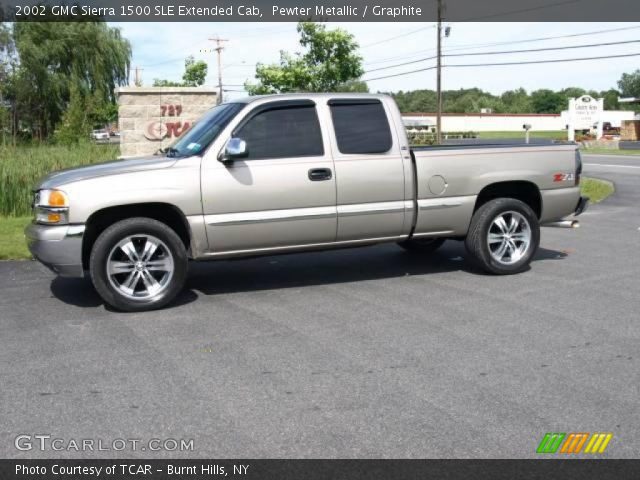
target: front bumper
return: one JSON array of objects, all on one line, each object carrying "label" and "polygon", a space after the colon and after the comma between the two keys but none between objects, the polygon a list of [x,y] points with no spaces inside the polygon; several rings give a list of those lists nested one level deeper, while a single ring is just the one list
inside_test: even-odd
[{"label": "front bumper", "polygon": [[84,271],[82,260],[82,239],[85,229],[84,225],[49,226],[32,223],[25,228],[25,236],[29,250],[36,259],[60,276],[69,277],[84,277]]}]

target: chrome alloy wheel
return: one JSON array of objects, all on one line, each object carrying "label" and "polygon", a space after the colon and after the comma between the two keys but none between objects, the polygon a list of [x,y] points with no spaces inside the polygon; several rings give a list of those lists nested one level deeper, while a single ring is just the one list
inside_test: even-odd
[{"label": "chrome alloy wheel", "polygon": [[532,234],[530,225],[526,218],[520,213],[513,211],[508,211],[500,214],[494,219],[490,225],[488,232],[488,245],[490,253],[493,259],[504,265],[511,265],[517,263],[528,251],[530,247]]},{"label": "chrome alloy wheel", "polygon": [[114,246],[107,258],[107,276],[111,285],[122,295],[128,298],[136,300],[151,300],[164,292],[172,279],[174,271],[174,261],[171,252],[165,243],[156,237],[146,234],[127,236]]}]

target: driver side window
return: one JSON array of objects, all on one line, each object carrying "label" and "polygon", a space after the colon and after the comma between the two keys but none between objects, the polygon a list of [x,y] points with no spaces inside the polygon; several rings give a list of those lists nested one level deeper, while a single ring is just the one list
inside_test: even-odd
[{"label": "driver side window", "polygon": [[315,105],[298,105],[294,106],[278,107],[259,112],[249,119],[234,135],[247,143],[248,155],[245,160],[316,156],[322,156],[324,152],[320,127],[316,111]]}]

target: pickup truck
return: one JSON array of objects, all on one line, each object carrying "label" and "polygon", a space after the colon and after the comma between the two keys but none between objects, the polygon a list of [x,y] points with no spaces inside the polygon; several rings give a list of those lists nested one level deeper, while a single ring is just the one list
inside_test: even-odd
[{"label": "pickup truck", "polygon": [[433,253],[446,239],[464,240],[470,261],[490,274],[513,274],[526,270],[540,243],[540,225],[558,221],[585,208],[588,201],[580,195],[581,160],[575,144],[447,146],[410,148],[400,113],[392,98],[382,94],[280,94],[236,100],[211,108],[194,126],[167,148],[150,157],[125,159],[52,173],[35,188],[34,220],[24,232],[32,255],[59,275],[81,277],[88,273],[99,295],[113,308],[129,312],[154,309],[167,305],[183,289],[190,260],[203,261],[395,242],[411,252]]}]

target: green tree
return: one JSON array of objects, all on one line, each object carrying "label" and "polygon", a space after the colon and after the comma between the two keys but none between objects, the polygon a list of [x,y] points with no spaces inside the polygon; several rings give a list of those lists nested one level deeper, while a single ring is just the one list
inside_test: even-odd
[{"label": "green tree", "polygon": [[77,86],[72,85],[70,91],[70,98],[68,105],[56,130],[54,136],[56,142],[67,145],[73,144],[88,138],[92,127],[89,122],[89,113],[90,107],[86,97],[82,94]]},{"label": "green tree", "polygon": [[191,87],[200,86],[204,84],[207,74],[208,68],[207,63],[201,60],[196,62],[193,56],[190,56],[185,59],[185,71],[183,75],[183,81],[181,82],[162,79],[154,79],[153,86],[162,87]]},{"label": "green tree", "polygon": [[174,81],[163,79],[154,79],[153,84],[154,87],[181,87],[185,85],[182,82]]},{"label": "green tree", "polygon": [[297,30],[300,35],[300,44],[306,51],[302,53],[290,54],[281,50],[279,64],[266,65],[262,64],[257,64],[255,77],[259,80],[257,84],[246,83],[245,87],[251,95],[300,91],[312,92],[337,91],[349,82],[356,80],[364,73],[362,66],[362,57],[357,53],[358,45],[351,34],[341,29],[328,30],[324,25],[311,22],[302,22],[297,25]]},{"label": "green tree", "polygon": [[532,106],[534,111],[533,113],[559,113],[567,107],[566,101],[565,97],[561,94],[548,89],[541,89],[532,92],[531,97]]},{"label": "green tree", "polygon": [[[585,89],[578,87],[569,87],[561,90],[558,93],[566,98],[567,102],[566,108],[568,108],[568,98],[577,98],[582,96],[588,93]],[[595,94],[594,99],[599,95],[597,93]]]},{"label": "green tree", "polygon": [[391,93],[397,103],[399,108],[403,113],[412,112],[435,112],[437,108],[437,101],[436,92],[432,90],[415,90],[406,92],[400,91],[396,93]]},{"label": "green tree", "polygon": [[604,110],[619,110],[621,107],[619,102],[620,92],[615,89],[610,89],[606,91],[600,92],[600,97],[604,98]]},{"label": "green tree", "polygon": [[640,98],[640,69],[636,69],[633,73],[624,73],[621,78],[618,82],[618,86],[622,97],[631,97]]},{"label": "green tree", "polygon": [[362,93],[369,93],[369,88],[365,81],[357,80],[351,80],[339,85],[336,89],[337,92]]},{"label": "green tree", "polygon": [[206,62],[201,60],[196,62],[192,55],[185,60],[185,72],[183,75],[184,86],[200,86],[204,84],[207,74],[208,68]]},{"label": "green tree", "polygon": [[505,108],[500,98],[494,96],[480,90],[473,89],[466,90],[460,95],[461,92],[443,92],[444,102],[444,111],[455,113],[479,113],[484,109],[489,109],[496,113],[502,113]]},{"label": "green tree", "polygon": [[505,109],[505,113],[529,113],[533,111],[533,108],[530,96],[524,88],[518,88],[520,89],[506,91],[500,97]]},{"label": "green tree", "polygon": [[0,23],[0,135],[2,138],[2,143],[5,144],[9,133],[11,129],[12,108],[12,104],[10,96],[11,92],[10,86],[12,82],[16,62],[15,51],[15,47],[9,26],[4,23]]},{"label": "green tree", "polygon": [[13,27],[13,35],[19,59],[15,92],[15,101],[20,112],[20,123],[28,125],[38,138],[46,139],[61,120],[72,99],[72,89],[78,99],[74,101],[76,105],[115,103],[114,88],[127,83],[130,63],[131,49],[129,42],[122,37],[119,29],[110,27],[106,23],[98,21],[84,22],[16,22]]}]

